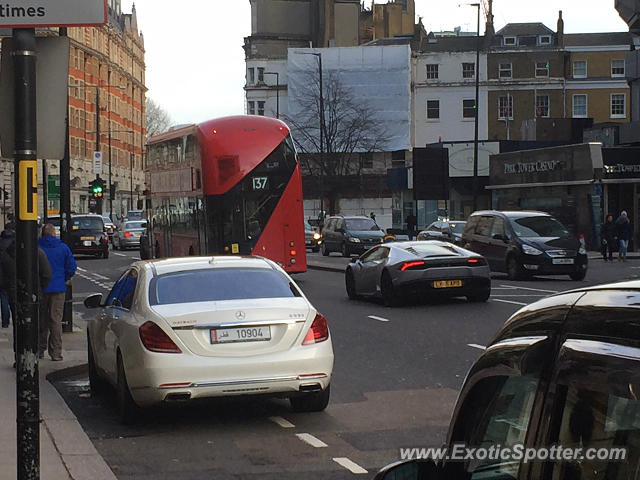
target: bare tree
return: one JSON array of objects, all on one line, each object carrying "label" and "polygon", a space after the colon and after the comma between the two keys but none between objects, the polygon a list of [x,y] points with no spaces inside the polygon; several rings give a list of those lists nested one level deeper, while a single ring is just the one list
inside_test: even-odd
[{"label": "bare tree", "polygon": [[145,115],[147,135],[150,136],[165,132],[170,128],[173,122],[169,114],[157,103],[152,98],[146,97],[146,111]]},{"label": "bare tree", "polygon": [[375,113],[367,104],[357,101],[348,89],[343,85],[337,72],[331,72],[323,76],[323,94],[324,114],[323,137],[321,146],[320,84],[318,72],[310,71],[306,75],[305,84],[309,86],[297,100],[300,107],[295,116],[289,115],[285,120],[292,128],[293,137],[299,152],[315,155],[305,155],[306,163],[305,167],[312,174],[330,177],[334,176],[359,175],[362,169],[360,154],[383,151],[389,140],[381,121],[377,120]]}]

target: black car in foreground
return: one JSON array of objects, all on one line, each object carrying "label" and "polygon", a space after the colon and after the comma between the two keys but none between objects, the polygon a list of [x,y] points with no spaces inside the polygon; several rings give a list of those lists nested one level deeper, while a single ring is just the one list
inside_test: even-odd
[{"label": "black car in foreground", "polygon": [[479,211],[473,213],[469,218],[462,234],[463,246],[485,257],[492,271],[507,273],[510,279],[520,279],[535,275],[569,275],[572,280],[583,280],[586,275],[588,264],[587,252],[584,246],[562,223],[547,213],[531,211]]},{"label": "black car in foreground", "polygon": [[[506,322],[472,367],[462,387],[450,424],[446,445],[436,453],[441,459],[416,459],[420,448],[405,451],[405,462],[384,467],[375,480],[413,480],[504,479],[569,480],[577,479],[636,480],[640,478],[640,280],[570,291],[551,296],[522,308]],[[526,461],[516,453],[524,450],[538,455]]]},{"label": "black car in foreground", "polygon": [[71,221],[71,249],[73,254],[90,255],[94,255],[100,258],[108,258],[109,254],[109,240],[102,216],[95,214],[87,214],[85,215],[73,215]]}]

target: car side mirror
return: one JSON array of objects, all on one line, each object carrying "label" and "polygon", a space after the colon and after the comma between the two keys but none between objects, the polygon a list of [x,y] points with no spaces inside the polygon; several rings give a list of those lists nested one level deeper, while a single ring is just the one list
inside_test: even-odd
[{"label": "car side mirror", "polygon": [[412,461],[398,462],[384,467],[374,478],[374,480],[436,480],[445,479],[443,469],[437,465],[433,460],[410,460]]},{"label": "car side mirror", "polygon": [[86,308],[91,309],[100,307],[102,302],[102,294],[98,293],[90,295],[86,298],[85,299],[83,303]]}]

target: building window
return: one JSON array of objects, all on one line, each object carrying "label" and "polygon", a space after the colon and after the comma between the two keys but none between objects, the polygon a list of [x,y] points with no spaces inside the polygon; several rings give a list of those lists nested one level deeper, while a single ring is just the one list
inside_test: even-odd
[{"label": "building window", "polygon": [[253,115],[255,115],[255,102],[253,101],[248,101],[248,114]]},{"label": "building window", "polygon": [[612,60],[611,63],[611,77],[614,78],[618,78],[625,77],[625,60]]},{"label": "building window", "polygon": [[583,60],[584,61],[577,61],[573,62],[573,77],[576,78],[586,78],[587,76],[587,62]]},{"label": "building window", "polygon": [[501,96],[499,99],[499,106],[498,119],[503,120],[507,119],[512,120],[513,118],[513,96],[509,95],[505,96]]},{"label": "building window", "polygon": [[437,64],[427,64],[426,67],[426,78],[429,79],[438,79],[439,77],[439,65]]},{"label": "building window", "polygon": [[499,64],[499,78],[512,78],[512,64],[510,63]]},{"label": "building window", "polygon": [[516,44],[516,37],[504,37],[503,40],[503,44],[506,46],[515,46]]},{"label": "building window", "polygon": [[536,117],[540,117],[547,118],[550,116],[549,111],[549,95],[537,95],[536,98]]},{"label": "building window", "polygon": [[257,77],[258,83],[264,83],[264,70],[266,70],[262,67],[258,67],[257,69],[258,75],[258,79]]},{"label": "building window", "polygon": [[463,78],[474,78],[475,76],[475,64],[473,63],[464,63],[463,62],[462,67]]},{"label": "building window", "polygon": [[367,152],[365,153],[360,153],[360,160],[361,168],[364,169],[372,169],[373,167],[373,153],[371,152]]},{"label": "building window", "polygon": [[439,115],[439,100],[428,100],[427,103],[427,119],[430,120],[436,120],[440,118]]},{"label": "building window", "polygon": [[476,110],[475,105],[475,100],[473,99],[465,99],[467,100],[463,100],[463,118],[469,118],[474,119]]},{"label": "building window", "polygon": [[611,118],[626,118],[626,94],[611,94]]},{"label": "building window", "polygon": [[249,68],[248,69],[248,84],[251,85],[255,84],[255,71],[253,67]]},{"label": "building window", "polygon": [[577,94],[573,96],[573,103],[572,114],[573,118],[586,118],[588,110],[587,109],[587,94]]},{"label": "building window", "polygon": [[549,35],[544,35],[539,37],[539,45],[550,45],[551,43],[551,36]]},{"label": "building window", "polygon": [[399,150],[397,151],[393,151],[392,154],[392,168],[398,168],[405,167],[405,151],[403,150]]},{"label": "building window", "polygon": [[549,63],[547,62],[537,62],[536,65],[535,76],[538,77],[549,77]]},{"label": "building window", "polygon": [[257,114],[263,116],[264,116],[264,110],[265,102],[263,101],[258,101],[257,103],[258,105]]}]

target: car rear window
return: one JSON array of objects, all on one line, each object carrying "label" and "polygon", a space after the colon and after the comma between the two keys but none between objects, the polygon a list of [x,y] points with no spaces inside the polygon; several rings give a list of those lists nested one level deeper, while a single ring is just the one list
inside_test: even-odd
[{"label": "car rear window", "polygon": [[431,244],[426,242],[423,244],[414,244],[409,247],[405,248],[405,250],[421,257],[446,256],[459,255],[458,251],[452,245],[451,247],[434,244]]},{"label": "car rear window", "polygon": [[141,229],[146,228],[146,221],[139,221],[137,222],[126,222],[125,227],[125,229]]},{"label": "car rear window", "polygon": [[103,230],[104,226],[103,221],[101,217],[77,217],[72,219],[72,230]]},{"label": "car rear window", "polygon": [[242,268],[235,268],[215,269],[205,269],[179,272],[158,276],[150,283],[150,305],[156,305],[175,304],[214,301],[272,298],[282,298],[302,296],[296,287],[287,277],[274,270]]},{"label": "car rear window", "polygon": [[461,234],[463,232],[466,222],[451,222],[450,224],[451,230],[452,232]]}]

